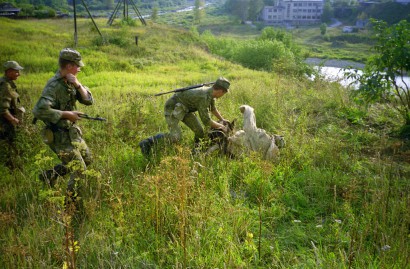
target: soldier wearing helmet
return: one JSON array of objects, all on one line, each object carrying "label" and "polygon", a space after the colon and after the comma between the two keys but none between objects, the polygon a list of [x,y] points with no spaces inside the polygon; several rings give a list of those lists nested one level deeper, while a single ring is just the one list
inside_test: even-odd
[{"label": "soldier wearing helmet", "polygon": [[[40,97],[33,110],[35,118],[41,120],[45,123],[45,127],[42,132],[43,140],[57,155],[62,163],[47,171],[43,171],[40,175],[40,179],[53,187],[57,178],[71,172],[71,176],[67,188],[69,194],[74,194],[76,189],[76,180],[91,161],[91,156],[89,148],[83,139],[81,130],[77,124],[82,113],[77,111],[76,106],[77,101],[85,105],[92,105],[94,100],[89,89],[78,80],[77,75],[81,70],[84,65],[82,58],[79,52],[73,49],[65,48],[59,53],[59,69],[55,75],[47,83]],[[76,161],[80,164],[81,169],[74,171],[70,171],[66,165],[72,161]]]}]

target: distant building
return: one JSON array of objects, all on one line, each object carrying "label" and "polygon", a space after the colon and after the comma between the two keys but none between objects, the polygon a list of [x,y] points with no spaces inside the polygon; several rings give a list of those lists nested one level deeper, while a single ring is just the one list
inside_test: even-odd
[{"label": "distant building", "polygon": [[13,6],[12,4],[8,3],[1,3],[0,6],[0,17],[16,17],[20,11],[20,9]]},{"label": "distant building", "polygon": [[277,0],[274,6],[265,6],[262,11],[261,18],[265,24],[272,25],[284,25],[288,24],[293,25],[298,25],[319,23],[323,12],[324,0]]},{"label": "distant building", "polygon": [[358,2],[360,6],[364,7],[368,7],[380,4],[380,2],[376,1],[371,1],[359,0]]},{"label": "distant building", "polygon": [[352,26],[345,26],[342,28],[342,32],[345,33],[352,33],[354,31],[354,27]]}]

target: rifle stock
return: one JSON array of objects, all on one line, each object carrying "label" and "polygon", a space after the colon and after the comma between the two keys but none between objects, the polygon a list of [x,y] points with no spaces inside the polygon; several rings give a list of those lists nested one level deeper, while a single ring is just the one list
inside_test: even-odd
[{"label": "rifle stock", "polygon": [[184,91],[201,87],[208,85],[212,85],[216,83],[214,82],[210,82],[208,83],[204,83],[195,85],[182,88],[175,89],[175,90],[164,92],[155,94],[154,96],[158,96],[167,94],[172,93],[180,92]]}]

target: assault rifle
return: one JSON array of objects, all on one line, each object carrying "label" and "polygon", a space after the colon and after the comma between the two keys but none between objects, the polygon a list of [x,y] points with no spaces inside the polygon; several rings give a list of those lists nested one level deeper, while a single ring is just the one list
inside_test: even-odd
[{"label": "assault rifle", "polygon": [[170,93],[173,93],[180,92],[192,89],[199,88],[204,86],[211,85],[215,84],[215,82],[208,82],[210,83],[206,83],[195,85],[182,88],[179,88],[171,91],[159,93],[158,93],[153,96],[158,96]]},{"label": "assault rifle", "polygon": [[[107,121],[107,119],[106,118],[96,117],[92,117],[86,114],[78,114],[80,118],[82,118],[90,120],[103,121]],[[36,124],[38,120],[38,119],[34,117],[32,121],[32,124]]]},{"label": "assault rifle", "polygon": [[79,114],[79,117],[90,120],[103,121],[107,121],[107,119],[106,118],[96,117],[92,117],[86,114]]}]

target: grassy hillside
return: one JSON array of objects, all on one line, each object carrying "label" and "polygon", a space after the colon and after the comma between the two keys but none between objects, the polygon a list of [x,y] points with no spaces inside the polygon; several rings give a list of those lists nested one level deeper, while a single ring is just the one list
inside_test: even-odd
[{"label": "grassy hillside", "polygon": [[296,42],[308,50],[309,57],[315,57],[331,59],[351,60],[364,63],[368,60],[368,56],[375,52],[371,50],[373,42],[371,38],[371,33],[367,30],[362,30],[358,33],[342,33],[342,26],[335,28],[327,28],[326,35],[324,36],[320,34],[319,26],[314,27],[310,26],[311,27],[305,27],[294,29],[291,32]]},{"label": "grassy hillside", "polygon": [[[54,189],[47,188],[37,178],[40,171],[59,162],[42,141],[39,134],[43,124],[32,125],[30,112],[19,134],[19,169],[12,171],[0,164],[0,262],[1,268],[62,268],[67,259],[65,240],[74,234],[76,239],[76,265],[80,268],[410,268],[410,184],[409,145],[392,137],[400,123],[400,116],[385,104],[363,109],[355,105],[348,97],[348,92],[337,84],[284,77],[271,73],[249,70],[209,54],[206,44],[195,33],[160,25],[150,25],[146,27],[101,27],[106,43],[102,43],[89,20],[79,20],[79,49],[86,64],[79,77],[83,84],[89,86],[97,103],[90,107],[79,106],[79,111],[108,118],[107,124],[81,120],[85,138],[94,154],[94,161],[82,183],[81,197],[84,203],[84,214],[67,227],[63,204],[67,178],[60,178]],[[184,127],[184,141],[181,145],[165,149],[154,162],[147,162],[140,153],[137,142],[148,136],[166,130],[162,109],[167,96],[151,97],[154,93],[213,80],[222,74],[232,82],[231,92],[216,103],[219,109],[227,119],[237,118],[241,127],[242,122],[239,105],[248,104],[254,107],[259,127],[285,136],[287,142],[278,163],[269,163],[252,156],[229,159],[218,156],[191,156],[192,134]],[[71,22],[63,20],[15,21],[0,19],[0,62],[14,59],[26,68],[17,82],[24,106],[30,111],[47,81],[57,69],[58,52],[64,47],[73,46]],[[135,46],[135,35],[140,42]],[[102,19],[98,24],[106,25]]]}]

